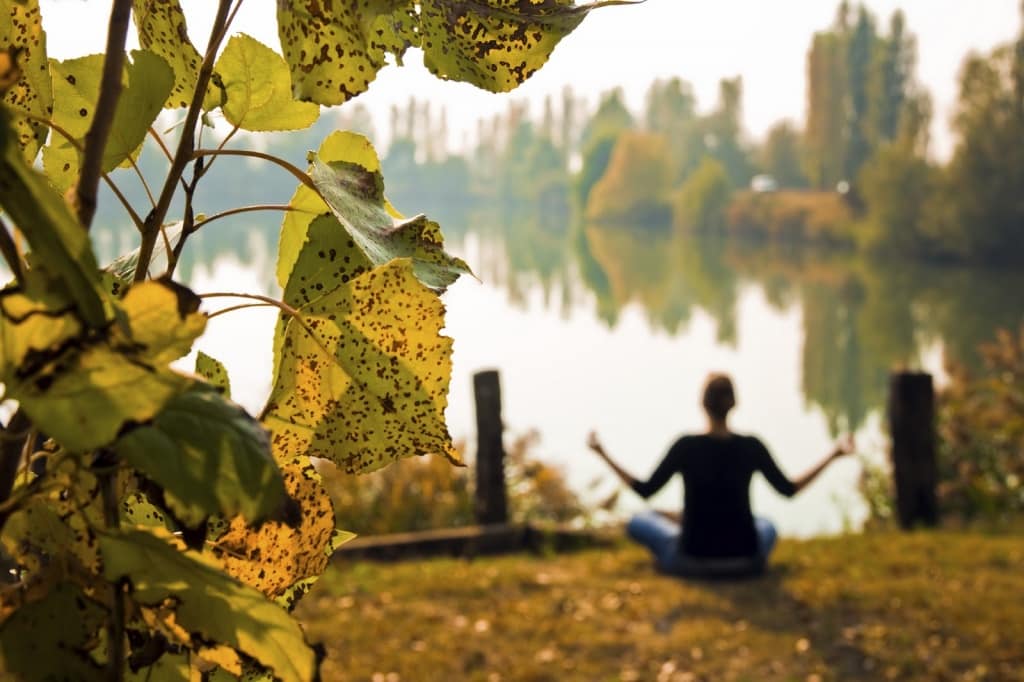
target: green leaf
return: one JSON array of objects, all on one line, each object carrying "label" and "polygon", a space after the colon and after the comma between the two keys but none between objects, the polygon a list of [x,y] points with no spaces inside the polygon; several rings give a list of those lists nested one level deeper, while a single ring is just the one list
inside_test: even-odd
[{"label": "green leaf", "polygon": [[122,524],[130,527],[139,526],[151,528],[160,528],[173,531],[173,525],[164,512],[154,504],[142,492],[134,492],[127,495],[122,501],[120,507],[120,517]]},{"label": "green leaf", "polygon": [[422,0],[419,30],[420,44],[424,51],[424,65],[439,78],[468,82],[491,92],[507,92],[520,85],[544,65],[556,45],[579,25],[589,11],[601,6],[631,3],[623,0],[614,0],[577,6],[572,0]]},{"label": "green leaf", "polygon": [[[47,65],[46,36],[43,30],[38,0],[0,0],[0,51],[4,51],[16,64],[19,72],[17,82],[3,92],[3,102],[15,111],[25,112],[43,119],[50,119],[53,102],[53,95]],[[50,129],[44,124],[16,116],[14,122],[15,132],[26,161],[33,162]]]},{"label": "green leaf", "polygon": [[230,380],[225,366],[219,361],[199,350],[196,360],[195,369],[196,374],[200,375],[210,384],[218,388],[224,397],[230,399],[231,395]]},{"label": "green leaf", "polygon": [[279,606],[269,601],[259,592],[234,580],[195,552],[180,551],[163,539],[142,530],[100,535],[105,577],[112,582],[127,578],[131,583],[133,601],[146,605],[157,605],[170,598],[176,601],[175,619],[178,624],[205,640],[221,643],[235,648],[268,667],[284,682],[312,680],[316,671],[315,655],[305,642],[299,625]]},{"label": "green leaf", "polygon": [[299,523],[290,525],[275,521],[268,521],[255,528],[243,518],[234,517],[220,534],[211,537],[210,551],[222,564],[228,573],[290,609],[303,592],[326,570],[330,556],[345,536],[336,531],[333,503],[322,484],[319,475],[305,457],[281,462],[281,471],[287,493],[297,506]]},{"label": "green leaf", "polygon": [[[451,339],[439,334],[444,324],[443,306],[435,294],[416,279],[409,259],[399,259],[360,275],[324,294],[298,309],[302,319],[291,318],[285,321],[277,350],[275,382],[264,414],[278,459],[306,455],[332,459],[348,472],[375,470],[401,457],[437,453],[458,462],[444,419],[451,365]],[[335,257],[342,263],[347,254],[340,250]],[[292,277],[301,277],[304,271],[297,267]]]},{"label": "green leaf", "polygon": [[370,142],[362,136],[351,132],[335,132],[325,140],[318,155],[313,158],[310,176],[332,212],[373,265],[381,265],[395,258],[411,258],[416,275],[425,285],[443,290],[463,274],[471,274],[467,263],[444,252],[439,225],[421,215],[407,220],[399,218],[384,198],[384,185],[378,158]]},{"label": "green leaf", "polygon": [[[105,614],[102,608],[91,600],[77,587],[66,581],[49,586],[44,598],[17,605],[17,609],[0,625],[0,672],[5,680],[10,676],[30,680],[80,680],[101,679],[102,670],[90,656],[90,651],[97,647],[97,639]],[[4,612],[14,604],[2,604]]]},{"label": "green leaf", "polygon": [[239,406],[226,400],[214,390],[203,387],[188,391],[171,399],[150,424],[133,429],[114,443],[113,449],[124,460],[162,487],[172,510],[185,524],[195,527],[210,515],[241,516],[255,524],[282,510],[286,495],[280,472],[271,456],[268,438],[262,427]]},{"label": "green leaf", "polygon": [[[4,341],[4,359],[16,360],[26,344],[23,335],[39,339],[37,352],[25,352],[20,363],[6,362],[0,370],[9,397],[19,400],[38,428],[72,451],[86,451],[112,442],[127,422],[144,423],[153,418],[168,400],[187,389],[194,381],[167,369],[168,362],[187,353],[192,342],[204,330],[205,316],[196,312],[199,300],[186,288],[163,281],[147,281],[132,288],[125,297],[121,314],[131,334],[127,335],[120,326],[112,326],[107,336],[91,333],[70,337],[70,322],[59,317],[60,330],[38,331],[47,315],[39,311],[25,319],[4,316],[0,321],[0,336]],[[19,346],[7,341],[14,338]]]},{"label": "green leaf", "polygon": [[192,344],[204,331],[208,317],[198,311],[201,300],[191,290],[168,279],[146,281],[131,287],[121,302],[121,306],[129,321],[131,338],[130,342],[140,352],[144,354],[147,362],[156,367],[163,367],[190,352]]},{"label": "green leaf", "polygon": [[57,282],[41,277],[34,276],[34,271],[29,271],[27,278],[27,289],[12,286],[0,291],[0,369],[0,375],[14,371],[35,357],[44,357],[59,351],[62,345],[82,335],[83,327],[65,293]]},{"label": "green leaf", "polygon": [[173,70],[173,86],[167,96],[163,106],[172,109],[188,107],[196,87],[202,58],[188,37],[186,19],[178,0],[133,0],[133,15],[141,47],[150,51],[162,58]]},{"label": "green leaf", "polygon": [[7,143],[6,136],[0,143],[5,145],[0,163],[0,205],[5,210],[28,241],[38,267],[63,283],[69,296],[87,325],[94,328],[102,328],[110,317],[110,307],[101,285],[99,272],[87,233],[77,222],[60,196],[56,194],[44,176],[28,166],[15,146]]},{"label": "green leaf", "polygon": [[223,115],[232,124],[249,131],[274,131],[303,129],[313,124],[319,116],[319,107],[316,103],[294,101],[291,94],[291,82],[287,64],[281,56],[255,39],[243,34],[232,37],[219,58],[216,66],[226,98],[222,106]]},{"label": "green leaf", "polygon": [[399,62],[406,48],[419,43],[415,31],[417,20],[413,3],[408,0],[368,0],[326,3],[306,0],[299,2],[278,2],[277,14],[279,35],[283,53],[290,67],[294,93],[297,99],[324,105],[340,104],[365,91],[385,62],[386,54],[392,54]]},{"label": "green leaf", "polygon": [[185,390],[191,383],[187,378],[166,370],[159,371],[138,356],[101,344],[80,349],[72,348],[42,365],[39,370],[28,376],[4,376],[9,398],[17,398],[38,428],[72,451],[82,452],[106,445],[113,441],[126,423],[150,421],[170,399]]},{"label": "green leaf", "polygon": [[[174,75],[165,60],[149,51],[132,51],[133,62],[126,67],[127,81],[120,96],[100,167],[105,173],[113,170],[130,158],[136,157],[150,127],[161,109],[162,104],[173,84]],[[95,106],[98,99],[104,61],[102,53],[60,62],[52,61],[50,66],[53,77],[55,101],[53,122],[76,138],[81,146],[94,117]],[[44,165],[48,176],[58,189],[65,190],[77,182],[80,166],[80,152],[64,137],[55,135],[43,151]]]}]

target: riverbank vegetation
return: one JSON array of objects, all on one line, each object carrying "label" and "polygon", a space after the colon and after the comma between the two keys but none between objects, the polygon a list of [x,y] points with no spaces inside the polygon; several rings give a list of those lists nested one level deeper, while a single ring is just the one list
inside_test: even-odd
[{"label": "riverbank vegetation", "polygon": [[656,574],[644,549],[628,546],[547,557],[522,555],[470,560],[441,559],[393,564],[336,562],[298,610],[308,636],[326,645],[325,680],[355,680],[635,680],[678,682],[702,680],[1024,680],[1024,605],[1010,596],[1024,591],[1024,552],[1017,537],[951,532],[880,533],[779,543],[767,577],[739,583],[688,583]]}]

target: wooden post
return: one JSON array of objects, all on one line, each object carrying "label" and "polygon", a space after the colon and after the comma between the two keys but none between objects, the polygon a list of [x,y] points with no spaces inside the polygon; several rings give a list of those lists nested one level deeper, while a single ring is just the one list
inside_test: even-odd
[{"label": "wooden post", "polygon": [[477,432],[475,511],[477,523],[482,525],[508,523],[508,516],[504,466],[503,427],[501,412],[501,396],[499,374],[495,369],[476,373],[473,378],[474,386]]},{"label": "wooden post", "polygon": [[890,376],[889,415],[891,439],[891,451],[898,517],[902,527],[906,529],[919,524],[935,526],[939,520],[936,495],[937,475],[935,420],[935,398],[931,374],[916,372],[895,372]]}]

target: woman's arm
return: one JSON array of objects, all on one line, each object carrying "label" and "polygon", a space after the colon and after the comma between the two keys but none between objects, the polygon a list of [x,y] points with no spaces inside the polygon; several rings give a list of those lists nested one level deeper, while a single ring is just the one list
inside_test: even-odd
[{"label": "woman's arm", "polygon": [[588,437],[587,446],[602,458],[622,481],[640,496],[646,499],[658,492],[668,481],[677,469],[676,449],[673,447],[652,474],[648,480],[642,481],[637,479],[612,460],[599,441],[595,432],[591,432]]},{"label": "woman's arm", "polygon": [[591,431],[588,436],[587,443],[588,447],[607,463],[624,484],[632,488],[637,485],[637,479],[620,467],[607,453],[598,438],[596,432]]},{"label": "woman's arm", "polygon": [[837,442],[833,450],[814,467],[798,478],[793,481],[797,493],[804,489],[814,481],[833,461],[853,452],[855,448],[854,440],[851,434],[847,434],[844,438]]}]

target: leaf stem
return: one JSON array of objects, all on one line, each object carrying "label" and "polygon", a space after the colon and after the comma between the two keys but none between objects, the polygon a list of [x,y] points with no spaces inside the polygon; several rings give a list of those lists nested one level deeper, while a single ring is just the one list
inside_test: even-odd
[{"label": "leaf stem", "polygon": [[273,306],[278,308],[290,316],[301,320],[301,313],[297,310],[284,302],[264,295],[246,293],[226,292],[212,292],[198,295],[200,299],[215,298],[239,298],[255,300],[267,305]]},{"label": "leaf stem", "polygon": [[147,217],[141,240],[134,281],[138,282],[145,279],[157,237],[171,204],[177,185],[188,163],[194,159],[193,148],[196,125],[202,110],[202,105],[213,70],[217,53],[233,0],[219,0],[217,12],[211,31],[209,44],[197,78],[197,82],[186,117],[182,133],[156,207]]},{"label": "leaf stem", "polygon": [[240,304],[221,309],[207,315],[208,320],[219,316],[225,314],[239,310],[260,307],[276,307],[269,303],[261,302],[254,303]]},{"label": "leaf stem", "polygon": [[194,152],[194,157],[211,156],[240,156],[267,160],[281,167],[306,186],[322,197],[320,192],[308,174],[289,162],[276,156],[262,152],[251,150],[221,149],[199,149]]},{"label": "leaf stem", "polygon": [[112,125],[116,108],[122,89],[122,80],[125,58],[125,43],[131,14],[132,0],[114,0],[109,21],[106,49],[99,96],[91,125],[85,137],[85,151],[76,193],[77,213],[79,222],[85,230],[89,229],[96,211],[98,186],[103,155]]},{"label": "leaf stem", "polygon": [[292,206],[285,204],[258,204],[230,209],[210,216],[202,220],[196,222],[193,227],[193,233],[207,224],[223,218],[248,212],[265,211],[278,211],[287,212],[295,210]]}]

